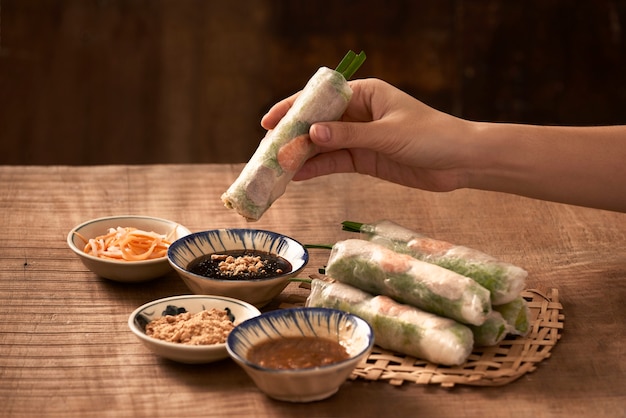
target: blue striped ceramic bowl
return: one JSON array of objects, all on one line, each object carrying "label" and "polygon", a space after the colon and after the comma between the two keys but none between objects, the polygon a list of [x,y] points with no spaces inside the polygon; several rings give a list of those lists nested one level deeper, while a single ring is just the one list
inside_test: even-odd
[{"label": "blue striped ceramic bowl", "polygon": [[[372,328],[367,322],[355,315],[339,310],[324,308],[303,307],[271,311],[245,321],[234,328],[227,338],[226,347],[231,358],[244,369],[262,392],[275,399],[294,402],[309,402],[327,398],[335,394],[359,363],[367,357],[374,343],[374,336]],[[313,368],[295,369],[268,369],[252,362],[248,359],[248,353],[251,348],[267,340],[295,336],[320,337],[339,342],[349,354],[349,359],[328,365]]]},{"label": "blue striped ceramic bowl", "polygon": [[[275,232],[255,229],[214,229],[190,234],[172,243],[168,251],[168,259],[170,264],[193,293],[226,296],[242,300],[259,307],[266,305],[288,285],[290,279],[302,271],[308,262],[309,256],[307,249],[300,243],[292,238]],[[198,258],[209,254],[222,252],[230,250],[258,250],[281,256],[289,262],[292,267],[291,271],[264,279],[234,279],[230,280],[204,276],[192,273],[188,269],[189,264]]]}]

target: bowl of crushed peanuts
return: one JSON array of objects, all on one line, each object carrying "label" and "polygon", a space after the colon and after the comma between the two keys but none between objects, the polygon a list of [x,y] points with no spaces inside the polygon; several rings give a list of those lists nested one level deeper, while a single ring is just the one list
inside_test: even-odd
[{"label": "bowl of crushed peanuts", "polygon": [[203,295],[184,295],[164,298],[144,304],[131,313],[128,320],[128,327],[148,349],[160,356],[177,362],[191,364],[208,363],[224,359],[229,357],[225,344],[227,337],[234,327],[247,320],[260,315],[260,311],[252,305],[243,301],[227,297]]},{"label": "bowl of crushed peanuts", "polygon": [[259,308],[264,306],[283,291],[293,277],[303,270],[309,259],[308,251],[303,245],[294,239],[276,232],[254,229],[242,229],[233,228],[202,231],[185,236],[172,243],[168,250],[168,259],[171,265],[194,294],[206,294],[226,296],[246,301]]},{"label": "bowl of crushed peanuts", "polygon": [[120,282],[141,282],[154,279],[172,271],[167,259],[167,250],[172,242],[191,233],[187,228],[173,221],[149,216],[133,215],[117,215],[94,219],[82,223],[71,229],[67,236],[67,244],[74,253],[78,255],[84,266],[100,277]]}]

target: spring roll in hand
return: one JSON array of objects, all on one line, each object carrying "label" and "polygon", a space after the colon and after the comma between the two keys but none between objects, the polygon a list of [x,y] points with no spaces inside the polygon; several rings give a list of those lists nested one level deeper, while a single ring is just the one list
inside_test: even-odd
[{"label": "spring roll in hand", "polygon": [[[352,96],[352,90],[346,82],[366,57],[363,53],[355,55],[351,50],[336,70],[322,67],[314,74],[300,93],[292,106],[276,127],[268,132],[249,161],[235,181],[220,198],[227,208],[235,209],[240,215],[251,221],[259,220],[268,208],[283,194],[294,175],[311,155],[314,150],[311,141],[302,136],[308,134],[310,126],[317,122],[337,120],[343,115]],[[290,155],[285,156],[284,161],[288,161],[285,167],[280,166],[276,157],[283,146],[297,138],[300,143],[289,147]],[[349,56],[354,59],[347,69],[341,67]]]}]

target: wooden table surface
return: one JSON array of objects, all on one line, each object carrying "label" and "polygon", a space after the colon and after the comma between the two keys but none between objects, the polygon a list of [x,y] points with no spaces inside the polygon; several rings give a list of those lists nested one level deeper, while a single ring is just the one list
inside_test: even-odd
[{"label": "wooden table surface", "polygon": [[[150,165],[142,166],[0,166],[0,212],[3,232],[0,236],[0,416],[81,416],[218,417],[241,416],[301,417],[346,416],[363,417],[400,416],[443,417],[622,417],[626,415],[625,344],[626,300],[626,215],[539,201],[503,194],[465,190],[442,194],[417,191],[360,175],[336,175],[290,185],[287,192],[256,224],[250,224],[223,207],[219,197],[236,176],[242,165]],[[411,383],[395,386],[384,381],[348,380],[334,397],[316,403],[294,404],[271,400],[260,393],[244,372],[229,359],[212,364],[188,366],[154,357],[127,328],[127,316],[140,304],[166,296],[190,293],[174,272],[144,284],[122,284],[99,278],[86,269],[66,245],[66,234],[75,225],[91,218],[117,214],[143,214],[172,219],[195,231],[223,227],[256,227],[284,233],[306,244],[332,243],[347,237],[340,224],[344,220],[367,222],[387,218],[431,236],[479,249],[529,270],[527,288],[558,289],[565,319],[561,339],[552,350],[552,356],[538,364],[537,369],[502,387],[477,387],[457,385],[452,388]],[[312,250],[306,273],[313,274],[326,263],[326,250]],[[302,291],[292,283],[277,300]]]}]

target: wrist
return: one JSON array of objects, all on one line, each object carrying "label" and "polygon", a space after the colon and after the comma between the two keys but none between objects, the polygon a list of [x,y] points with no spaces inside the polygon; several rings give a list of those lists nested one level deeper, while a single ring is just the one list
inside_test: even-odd
[{"label": "wrist", "polygon": [[537,160],[532,154],[533,147],[528,147],[527,144],[532,141],[531,126],[499,123],[475,122],[468,122],[466,129],[467,134],[465,142],[466,152],[466,164],[465,187],[484,190],[510,192],[509,188],[511,184],[523,184],[530,180],[526,176],[533,172],[528,165]]}]

